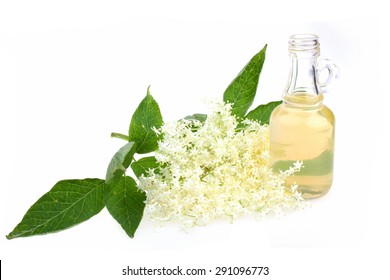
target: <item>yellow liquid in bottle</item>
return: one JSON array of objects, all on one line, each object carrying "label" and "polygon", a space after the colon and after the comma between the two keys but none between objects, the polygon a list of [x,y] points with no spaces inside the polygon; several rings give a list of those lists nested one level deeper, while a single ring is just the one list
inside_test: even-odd
[{"label": "yellow liquid in bottle", "polygon": [[298,184],[298,189],[302,194],[304,198],[312,198],[321,196],[327,193],[331,186],[333,179],[334,130],[335,120],[334,116],[331,110],[322,104],[322,95],[316,96],[311,96],[303,93],[284,97],[285,102],[277,107],[272,113],[270,121],[270,150],[273,170],[277,172],[288,169],[297,160],[303,161],[303,169],[287,179],[286,186],[289,186],[295,183]]}]

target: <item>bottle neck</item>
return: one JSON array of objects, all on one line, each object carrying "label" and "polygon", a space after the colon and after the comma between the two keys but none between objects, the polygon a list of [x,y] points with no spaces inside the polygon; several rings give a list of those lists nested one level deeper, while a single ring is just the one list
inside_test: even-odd
[{"label": "bottle neck", "polygon": [[318,83],[317,66],[317,55],[312,55],[304,54],[306,55],[291,53],[290,56],[290,71],[288,81],[283,98],[286,103],[292,105],[308,105],[312,106],[317,105],[321,105],[322,101],[322,93]]},{"label": "bottle neck", "polygon": [[302,35],[295,35],[290,37],[289,45],[290,57],[290,71],[288,80],[284,95],[283,97],[285,104],[293,106],[308,106],[313,107],[322,105],[322,92],[318,80],[317,61],[319,54],[319,47],[318,36],[304,34]]}]

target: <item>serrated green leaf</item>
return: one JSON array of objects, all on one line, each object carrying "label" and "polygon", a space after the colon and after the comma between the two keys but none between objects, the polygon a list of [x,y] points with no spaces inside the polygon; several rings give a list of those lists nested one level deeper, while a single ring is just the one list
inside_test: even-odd
[{"label": "serrated green leaf", "polygon": [[104,180],[98,179],[85,179],[81,180],[62,180],[55,184],[53,188],[32,205],[25,215],[22,220],[6,238],[10,239],[49,233],[55,232],[66,229],[85,221],[97,214],[104,208]]},{"label": "serrated green leaf", "polygon": [[282,101],[273,101],[275,102],[270,102],[266,104],[260,105],[254,109],[249,112],[245,117],[245,119],[260,121],[262,125],[263,124],[269,124],[270,116],[272,112],[276,107],[282,103]]},{"label": "serrated green leaf", "polygon": [[264,63],[267,45],[265,45],[263,49],[254,56],[249,62],[241,71],[236,78],[232,81],[228,87],[224,92],[223,101],[226,102],[232,103],[232,112],[235,116],[240,118],[244,117],[246,113],[252,104],[255,97],[259,79],[260,74]]},{"label": "serrated green leaf", "polygon": [[145,205],[146,196],[145,193],[137,188],[136,183],[132,177],[124,176],[119,179],[121,180],[116,181],[109,185],[106,192],[106,206],[109,212],[113,217],[122,227],[125,231],[129,237],[133,238],[136,230],[138,227],[142,218]]},{"label": "serrated green leaf", "polygon": [[149,157],[146,157],[142,158],[137,161],[134,161],[131,165],[131,167],[134,173],[137,177],[138,178],[142,175],[146,176],[149,169],[155,169],[159,167],[159,165],[155,157],[153,156]]},{"label": "serrated green leaf", "polygon": [[112,158],[107,169],[106,176],[106,183],[109,184],[114,180],[118,180],[125,172],[128,167],[129,167],[134,155],[136,151],[136,146],[134,142],[128,142],[122,147],[118,150],[118,151]]},{"label": "serrated green leaf", "polygon": [[133,141],[137,144],[137,148],[136,152],[142,154],[151,152],[157,149],[158,145],[158,137],[152,128],[160,128],[163,122],[161,114],[159,107],[157,103],[151,95],[148,88],[146,97],[142,100],[132,117],[129,129],[129,141]]}]

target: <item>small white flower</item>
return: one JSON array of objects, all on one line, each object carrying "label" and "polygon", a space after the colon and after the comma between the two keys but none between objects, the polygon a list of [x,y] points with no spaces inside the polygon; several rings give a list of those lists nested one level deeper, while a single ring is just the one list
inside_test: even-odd
[{"label": "small white flower", "polygon": [[303,167],[303,162],[301,161],[297,161],[293,163],[294,167],[294,169],[299,170]]},{"label": "small white flower", "polygon": [[291,192],[294,193],[295,193],[298,187],[298,186],[295,182],[292,186],[291,184]]}]

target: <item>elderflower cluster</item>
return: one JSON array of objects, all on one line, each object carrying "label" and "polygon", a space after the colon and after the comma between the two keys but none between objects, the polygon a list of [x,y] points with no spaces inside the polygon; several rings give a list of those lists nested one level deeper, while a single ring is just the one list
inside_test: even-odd
[{"label": "elderflower cluster", "polygon": [[231,105],[220,102],[212,102],[211,107],[211,112],[204,123],[197,120],[181,120],[164,124],[156,133],[160,134],[164,137],[159,143],[155,156],[160,165],[158,170],[149,170],[147,176],[141,176],[139,180],[139,187],[147,193],[146,211],[155,221],[166,221],[171,220],[178,221],[184,225],[195,225],[206,224],[213,220],[227,218],[232,219],[246,213],[257,213],[261,218],[269,213],[281,213],[284,208],[291,208],[302,205],[302,199],[300,193],[296,191],[297,185],[285,186],[285,178],[300,170],[302,163],[298,161],[289,169],[278,174],[273,173],[270,166],[269,145],[269,127],[254,121],[245,121],[242,129],[237,129],[238,122],[231,112]]}]

